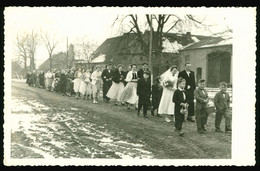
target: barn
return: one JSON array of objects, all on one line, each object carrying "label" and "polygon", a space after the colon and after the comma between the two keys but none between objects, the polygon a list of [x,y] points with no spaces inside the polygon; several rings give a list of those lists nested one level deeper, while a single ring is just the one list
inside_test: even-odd
[{"label": "barn", "polygon": [[232,84],[232,37],[228,36],[224,37],[209,37],[191,44],[180,50],[180,55],[179,66],[182,71],[185,67],[185,63],[189,61],[192,65],[192,69],[195,73],[195,78],[197,82],[200,79],[206,79],[206,86],[214,88],[214,87],[218,87],[219,83],[220,82],[224,81],[228,83],[231,88]]}]

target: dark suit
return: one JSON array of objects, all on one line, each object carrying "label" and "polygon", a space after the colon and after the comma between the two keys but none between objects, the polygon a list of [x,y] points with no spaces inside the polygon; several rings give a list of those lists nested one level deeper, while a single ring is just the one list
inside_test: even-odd
[{"label": "dark suit", "polygon": [[101,76],[103,81],[103,99],[107,101],[111,100],[106,96],[106,95],[112,84],[112,80],[113,72],[111,69],[109,73],[108,69],[106,69],[102,72]]},{"label": "dark suit", "polygon": [[[179,72],[178,78],[179,77],[181,77],[185,79],[186,81],[185,91],[186,91],[188,103],[189,104],[188,113],[188,118],[191,118],[189,117],[194,116],[194,90],[196,89],[195,80],[194,72],[192,71],[191,70],[189,76],[186,71],[186,70]],[[190,86],[189,90],[188,87],[188,86]]]},{"label": "dark suit", "polygon": [[[182,129],[182,125],[184,120],[184,115],[180,113],[180,111],[182,107],[180,104],[183,103],[187,103],[187,94],[185,90],[184,91],[180,91],[178,88],[177,90],[175,90],[172,101],[175,103],[175,107],[174,111],[175,115],[175,128],[179,131],[183,130]],[[183,93],[184,93],[186,97],[184,100],[184,96]]]},{"label": "dark suit", "polygon": [[[143,78],[144,69],[143,71],[143,69],[139,69],[137,73],[137,75],[139,79]],[[148,68],[146,71],[150,72]],[[150,80],[150,77],[149,78]]]},{"label": "dark suit", "polygon": [[137,87],[137,95],[139,96],[138,107],[138,111],[139,113],[141,109],[143,106],[143,113],[145,117],[147,114],[148,105],[150,104],[151,88],[151,83],[149,79],[145,80],[144,78],[140,78],[142,79],[138,80]]},{"label": "dark suit", "polygon": [[160,102],[162,94],[163,89],[162,86],[161,87],[159,83],[155,83],[152,87],[152,103],[153,109],[152,107],[153,112],[154,110],[158,109]]},{"label": "dark suit", "polygon": [[[230,97],[228,93],[227,92],[223,94],[221,91],[217,93],[216,94],[214,98],[214,104],[216,108],[215,126],[216,129],[220,130],[220,126],[222,118],[223,115],[225,118],[225,127],[226,131],[227,131],[231,130],[231,126],[230,115],[230,108],[229,110],[230,104]],[[225,98],[224,96],[225,94]]]},{"label": "dark suit", "polygon": [[194,93],[196,101],[196,122],[198,131],[202,131],[200,130],[205,129],[205,126],[207,122],[208,115],[205,110],[205,108],[207,104],[207,103],[203,101],[208,99],[208,94],[206,90],[205,89],[203,90],[199,88],[197,88]]}]

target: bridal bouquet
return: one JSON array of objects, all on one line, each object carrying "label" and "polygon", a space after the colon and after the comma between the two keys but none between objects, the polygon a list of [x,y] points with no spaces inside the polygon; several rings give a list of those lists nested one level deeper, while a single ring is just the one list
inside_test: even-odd
[{"label": "bridal bouquet", "polygon": [[169,80],[168,80],[164,82],[163,81],[163,86],[168,87],[166,88],[170,87],[173,87],[173,82]]}]

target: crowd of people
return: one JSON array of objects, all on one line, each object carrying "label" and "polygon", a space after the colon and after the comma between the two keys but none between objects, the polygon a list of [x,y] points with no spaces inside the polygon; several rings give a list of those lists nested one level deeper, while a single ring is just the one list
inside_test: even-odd
[{"label": "crowd of people", "polygon": [[[75,96],[76,99],[91,100],[95,104],[99,103],[100,99],[100,93],[102,92],[104,102],[108,103],[112,101],[116,105],[126,105],[128,109],[135,108],[139,117],[140,111],[143,110],[143,116],[147,118],[147,112],[150,107],[151,115],[155,115],[159,117],[165,116],[165,122],[175,122],[175,129],[181,137],[183,136],[182,125],[183,121],[196,122],[198,133],[203,134],[207,131],[206,127],[208,115],[208,106],[209,98],[205,86],[206,79],[198,80],[198,87],[196,88],[194,73],[191,69],[191,63],[185,63],[185,70],[179,72],[177,66],[172,66],[163,74],[155,78],[155,83],[151,86],[150,72],[146,63],[143,63],[141,69],[137,70],[137,65],[133,64],[127,68],[127,71],[124,70],[124,66],[120,64],[113,69],[111,64],[107,65],[103,72],[100,65],[95,66],[92,72],[90,67],[83,68],[81,67],[61,70],[53,69],[46,72],[40,71],[28,72],[26,83],[30,86],[42,88],[53,92],[60,93],[64,96]],[[225,118],[225,132],[231,132],[230,113],[230,99],[229,95],[226,91],[228,85],[224,82],[220,82],[220,91],[214,96],[214,104],[216,109],[215,126],[216,132],[222,132],[220,125],[223,115]],[[196,104],[193,103],[195,98]]]}]

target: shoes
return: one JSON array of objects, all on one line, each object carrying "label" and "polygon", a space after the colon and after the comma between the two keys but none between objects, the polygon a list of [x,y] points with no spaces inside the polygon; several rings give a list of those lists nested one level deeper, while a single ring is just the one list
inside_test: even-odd
[{"label": "shoes", "polygon": [[205,134],[203,130],[198,130],[198,133],[201,134]]},{"label": "shoes", "polygon": [[137,114],[138,117],[140,115],[140,111],[138,111]]},{"label": "shoes", "polygon": [[231,133],[231,129],[226,129],[225,132],[227,133]]},{"label": "shoes", "polygon": [[165,121],[168,123],[172,121],[167,117],[166,116]]},{"label": "shoes", "polygon": [[184,136],[185,133],[182,131],[178,131],[179,135],[180,136]]},{"label": "shoes", "polygon": [[191,122],[195,122],[195,120],[191,118],[187,118],[187,121]]},{"label": "shoes", "polygon": [[204,126],[202,129],[203,131],[207,131]]},{"label": "shoes", "polygon": [[148,118],[148,116],[146,115],[142,116],[145,118]]},{"label": "shoes", "polygon": [[157,114],[156,116],[159,117],[163,117],[161,115]]},{"label": "shoes", "polygon": [[98,104],[98,102],[94,100],[93,102],[94,104]]},{"label": "shoes", "polygon": [[151,115],[154,115],[154,112],[155,111],[151,110]]},{"label": "shoes", "polygon": [[219,129],[216,129],[215,132],[224,132]]}]

